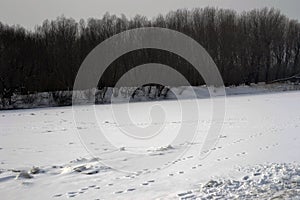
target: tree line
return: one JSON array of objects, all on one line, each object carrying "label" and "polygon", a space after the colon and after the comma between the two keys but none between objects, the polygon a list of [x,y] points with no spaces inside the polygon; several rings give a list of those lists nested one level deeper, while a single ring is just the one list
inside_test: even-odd
[{"label": "tree line", "polygon": [[[100,19],[92,18],[86,20],[82,19],[78,22],[74,19],[61,16],[52,21],[46,20],[40,25],[36,26],[34,31],[29,31],[20,26],[10,26],[0,23],[0,98],[9,98],[13,93],[26,94],[37,92],[72,90],[77,71],[84,59],[93,48],[106,39],[122,31],[143,27],[160,27],[179,31],[191,37],[202,45],[212,57],[221,72],[225,85],[234,85],[264,82],[269,83],[276,80],[294,76],[300,73],[300,25],[297,20],[293,20],[288,18],[278,10],[265,8],[239,13],[232,10],[207,7],[208,8],[184,9],[172,11],[164,15],[159,15],[151,19],[138,15],[133,18],[129,19],[124,15],[118,16],[107,13]],[[171,53],[153,49],[144,49],[123,55],[111,64],[104,77],[99,83],[99,87],[113,86],[114,82],[127,70],[142,63],[153,62],[164,63],[178,69],[189,79],[192,85],[200,85],[204,83],[201,77],[195,76],[195,71],[188,62],[179,56]]]}]

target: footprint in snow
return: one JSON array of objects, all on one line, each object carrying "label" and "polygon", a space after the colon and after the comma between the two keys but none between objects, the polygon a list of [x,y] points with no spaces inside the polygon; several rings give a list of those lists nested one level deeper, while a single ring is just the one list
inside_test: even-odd
[{"label": "footprint in snow", "polygon": [[76,192],[68,192],[67,195],[70,199],[71,198],[77,196],[78,193]]},{"label": "footprint in snow", "polygon": [[185,192],[177,194],[179,198],[180,197],[183,197],[187,195],[192,194],[192,191],[188,191],[186,192]]},{"label": "footprint in snow", "polygon": [[63,194],[57,194],[53,196],[55,198],[63,196]]},{"label": "footprint in snow", "polygon": [[127,192],[131,192],[137,190],[134,188],[129,188],[131,189],[127,189]]},{"label": "footprint in snow", "polygon": [[193,166],[192,169],[197,169],[203,165],[199,164],[197,166]]}]

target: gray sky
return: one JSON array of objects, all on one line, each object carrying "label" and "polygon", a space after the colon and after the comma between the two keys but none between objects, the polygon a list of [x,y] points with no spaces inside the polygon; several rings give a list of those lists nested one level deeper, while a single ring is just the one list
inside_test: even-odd
[{"label": "gray sky", "polygon": [[300,4],[300,0],[0,0],[0,22],[8,24],[19,24],[32,30],[36,24],[41,24],[44,19],[53,19],[63,14],[68,17],[71,17],[77,20],[81,18],[86,19],[90,17],[95,17],[100,18],[107,11],[113,14],[118,14],[124,13],[127,17],[132,17],[136,14],[141,14],[151,18],[159,13],[164,14],[171,10],[174,10],[180,8],[188,8],[212,6],[216,6],[222,8],[231,8],[238,11],[249,10],[254,8],[269,7],[274,7],[279,9],[289,17],[300,20],[300,11],[299,13]]}]

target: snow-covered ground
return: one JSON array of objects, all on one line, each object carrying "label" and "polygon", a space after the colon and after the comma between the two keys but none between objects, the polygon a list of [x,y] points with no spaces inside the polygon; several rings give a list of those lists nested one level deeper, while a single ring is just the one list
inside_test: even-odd
[{"label": "snow-covered ground", "polygon": [[[300,91],[292,92],[270,93],[259,92],[259,95],[244,95],[228,96],[226,100],[226,115],[218,143],[214,148],[210,149],[211,153],[204,159],[199,159],[203,138],[209,127],[214,122],[210,120],[211,110],[211,101],[207,99],[197,99],[201,112],[199,116],[200,126],[197,130],[198,139],[192,142],[186,141],[170,146],[166,145],[159,148],[152,148],[141,154],[130,154],[131,146],[126,145],[113,148],[98,141],[85,141],[83,146],[77,131],[92,133],[99,131],[99,126],[117,136],[120,124],[116,124],[112,115],[110,105],[82,106],[77,106],[78,115],[83,116],[84,121],[74,121],[72,107],[47,108],[5,111],[0,111],[0,199],[7,199],[123,199],[206,199],[296,199],[300,199]],[[195,123],[194,119],[188,119],[181,123],[178,113],[178,101],[158,101],[160,102],[134,103],[130,105],[133,117],[142,125],[150,124],[145,109],[157,104],[164,107],[166,112],[165,130],[170,133],[175,132],[182,123]],[[90,120],[87,114],[92,111],[99,117],[97,122]],[[129,173],[121,170],[144,165],[143,168]],[[153,161],[164,164],[154,167],[147,167],[147,162]],[[184,154],[169,161],[170,156],[184,150]],[[98,152],[96,158],[92,156],[85,147],[94,152]],[[188,105],[190,100],[179,100]],[[127,104],[119,104],[120,109]],[[130,127],[134,124],[124,124]],[[104,164],[111,163],[110,167]]]}]

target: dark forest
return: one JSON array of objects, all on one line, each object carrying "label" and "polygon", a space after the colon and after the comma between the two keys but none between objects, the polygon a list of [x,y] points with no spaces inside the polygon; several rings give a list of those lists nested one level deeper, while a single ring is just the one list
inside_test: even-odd
[{"label": "dark forest", "polygon": [[[191,37],[201,44],[212,57],[219,68],[226,86],[263,82],[270,83],[274,81],[294,76],[300,73],[300,24],[295,20],[289,19],[279,11],[274,9],[263,9],[240,13],[231,10],[211,8],[207,7],[191,10],[183,9],[172,11],[165,15],[160,15],[150,20],[143,16],[137,15],[130,20],[124,15],[118,16],[107,13],[100,19],[91,18],[87,20],[82,19],[78,22],[73,19],[61,16],[52,21],[46,20],[40,25],[35,27],[34,31],[29,31],[18,25],[10,26],[0,23],[0,98],[8,98],[13,94],[27,94],[39,92],[72,90],[74,80],[77,72],[83,60],[92,49],[107,38],[126,30],[142,27],[163,27],[181,32]],[[176,55],[151,49],[143,49],[123,56],[116,60],[98,87],[110,87],[118,77],[114,74],[121,74],[129,68],[145,62],[161,62],[173,67],[180,66],[186,70],[185,74],[192,76],[194,72],[187,62]],[[191,85],[199,85],[204,84],[201,78],[197,79],[190,77]]]}]

